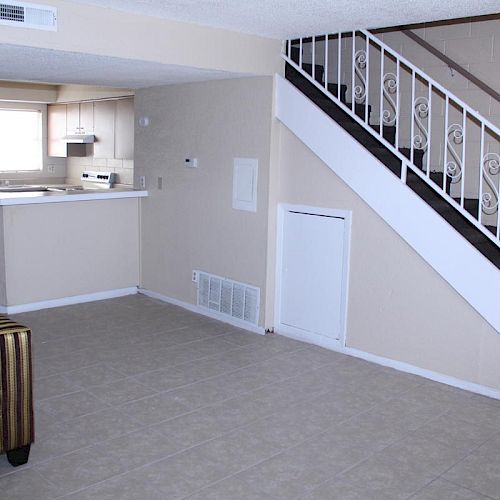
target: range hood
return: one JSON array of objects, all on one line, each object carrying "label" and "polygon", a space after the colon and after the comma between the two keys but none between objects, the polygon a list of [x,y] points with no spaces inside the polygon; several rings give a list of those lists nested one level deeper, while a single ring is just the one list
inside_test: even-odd
[{"label": "range hood", "polygon": [[95,136],[92,134],[67,134],[63,139],[66,143],[71,144],[90,144],[95,142]]}]

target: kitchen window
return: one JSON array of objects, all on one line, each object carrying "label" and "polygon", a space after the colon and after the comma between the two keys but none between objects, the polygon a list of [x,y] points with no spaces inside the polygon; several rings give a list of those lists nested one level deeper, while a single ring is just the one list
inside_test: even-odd
[{"label": "kitchen window", "polygon": [[21,171],[31,171],[42,170],[43,162],[42,121],[42,112],[39,110],[27,109],[0,109],[0,171],[6,172]]}]

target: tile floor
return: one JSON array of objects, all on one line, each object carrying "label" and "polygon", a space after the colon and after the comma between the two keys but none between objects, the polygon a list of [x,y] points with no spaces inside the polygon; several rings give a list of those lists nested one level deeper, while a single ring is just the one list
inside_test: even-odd
[{"label": "tile floor", "polygon": [[0,496],[1,500],[86,499],[155,499],[238,500],[243,499],[394,500],[500,499],[500,402],[278,336],[259,336],[139,295],[18,315],[16,319],[33,328],[37,436],[28,465],[13,470],[4,456],[0,456]]}]

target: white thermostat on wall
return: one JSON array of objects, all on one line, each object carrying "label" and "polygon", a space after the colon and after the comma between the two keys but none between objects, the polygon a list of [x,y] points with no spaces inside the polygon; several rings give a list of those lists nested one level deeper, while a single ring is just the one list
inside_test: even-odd
[{"label": "white thermostat on wall", "polygon": [[189,168],[197,168],[198,166],[198,159],[196,158],[186,158],[184,161],[184,165]]}]

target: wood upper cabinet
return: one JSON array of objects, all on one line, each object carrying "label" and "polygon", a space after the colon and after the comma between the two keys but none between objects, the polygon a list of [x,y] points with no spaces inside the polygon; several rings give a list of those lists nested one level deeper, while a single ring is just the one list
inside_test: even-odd
[{"label": "wood upper cabinet", "polygon": [[116,101],[115,137],[115,158],[120,159],[133,159],[134,153],[134,125],[135,121],[134,114],[134,102],[133,97]]},{"label": "wood upper cabinet", "polygon": [[109,101],[98,101],[94,102],[94,132],[95,136],[94,149],[94,158],[114,158],[115,150],[115,125],[116,101],[111,100]]},{"label": "wood upper cabinet", "polygon": [[62,104],[60,105],[49,105],[47,108],[48,132],[48,156],[55,157],[67,157],[67,145],[63,139],[67,132],[67,106]]},{"label": "wood upper cabinet", "polygon": [[68,135],[81,133],[84,134],[91,134],[94,130],[94,102],[87,102],[85,103],[75,103],[67,104],[67,131]]},{"label": "wood upper cabinet", "polygon": [[125,99],[63,104],[48,105],[48,155],[60,157],[75,156],[84,156],[91,153],[91,149],[87,150],[85,145],[75,144],[67,144],[63,139],[65,135],[81,134],[95,134],[95,141],[93,147],[93,156],[97,158],[114,159],[133,159],[134,153],[134,98],[125,98]]},{"label": "wood upper cabinet", "polygon": [[79,108],[79,104],[72,103],[66,105],[66,133],[69,135],[79,133],[79,120],[80,122],[79,113],[80,115]]},{"label": "wood upper cabinet", "polygon": [[86,134],[90,134],[94,132],[94,102],[87,102],[85,103],[80,103],[80,111],[79,115],[80,119],[80,128],[81,132]]}]

